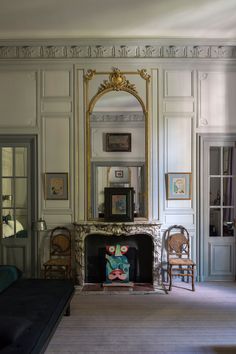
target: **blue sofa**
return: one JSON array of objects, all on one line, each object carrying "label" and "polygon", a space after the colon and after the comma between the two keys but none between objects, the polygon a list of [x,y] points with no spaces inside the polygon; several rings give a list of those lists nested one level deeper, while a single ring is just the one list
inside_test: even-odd
[{"label": "blue sofa", "polygon": [[74,292],[74,286],[72,281],[68,280],[46,279],[22,279],[20,270],[13,266],[0,266],[0,354],[36,354],[44,352],[63,314],[70,315],[70,302]]}]

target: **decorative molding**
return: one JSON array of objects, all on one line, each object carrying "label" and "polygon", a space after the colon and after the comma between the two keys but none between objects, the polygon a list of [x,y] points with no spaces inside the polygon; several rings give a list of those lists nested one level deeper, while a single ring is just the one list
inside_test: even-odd
[{"label": "decorative molding", "polygon": [[143,113],[144,112],[95,112],[91,114],[90,118],[91,122],[143,122],[145,121],[145,117]]},{"label": "decorative molding", "polygon": [[207,126],[208,124],[208,123],[207,119],[203,118],[201,118],[200,121],[200,126]]},{"label": "decorative molding", "polygon": [[191,58],[206,59],[210,58],[215,59],[236,59],[236,46],[232,45],[158,45],[154,44],[138,45],[129,44],[119,45],[90,45],[86,44],[70,45],[1,45],[0,41],[0,59],[63,59],[86,58]]},{"label": "decorative molding", "polygon": [[153,242],[153,286],[155,290],[159,289],[164,290],[162,283],[161,276],[161,257],[162,241],[160,231],[161,224],[146,222],[122,223],[93,222],[92,222],[83,222],[79,223],[74,223],[75,231],[75,248],[76,270],[76,275],[77,281],[80,286],[83,286],[85,281],[85,239],[87,235],[95,234],[96,235],[100,234],[108,236],[126,236],[137,235],[137,236],[145,234],[149,237],[151,237]]},{"label": "decorative molding", "polygon": [[[113,68],[113,70],[110,74],[109,76],[109,80],[104,80],[103,83],[101,83],[98,89],[98,93],[100,93],[109,89],[110,89],[117,91],[129,89],[130,91],[137,94],[137,91],[134,84],[131,84],[129,80],[126,79],[125,75],[121,73],[121,71],[117,68]],[[140,76],[143,77],[141,73],[141,70],[140,72]],[[143,72],[144,68],[142,71]]]}]

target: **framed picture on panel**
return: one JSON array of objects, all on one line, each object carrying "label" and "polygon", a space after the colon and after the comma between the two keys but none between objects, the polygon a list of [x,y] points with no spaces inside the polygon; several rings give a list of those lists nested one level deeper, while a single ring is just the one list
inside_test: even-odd
[{"label": "framed picture on panel", "polygon": [[181,172],[183,173],[168,173],[167,176],[167,199],[170,200],[187,200],[191,199],[192,181],[192,177],[191,173]]},{"label": "framed picture on panel", "polygon": [[45,173],[45,199],[48,200],[67,200],[68,198],[68,173]]}]

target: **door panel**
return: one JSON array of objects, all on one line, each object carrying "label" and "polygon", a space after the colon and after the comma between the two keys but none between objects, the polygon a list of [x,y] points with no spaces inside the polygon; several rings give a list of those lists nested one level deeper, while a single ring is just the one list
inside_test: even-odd
[{"label": "door panel", "polygon": [[203,279],[208,280],[235,280],[235,242],[236,184],[236,152],[235,143],[236,137],[218,138],[217,140],[212,137],[203,140],[202,158],[203,162],[203,166],[201,198],[203,227],[202,229],[203,261]]},{"label": "door panel", "polygon": [[215,243],[209,243],[210,255],[210,274],[216,276],[223,275],[228,277],[233,275],[233,270],[234,266],[233,261],[234,261],[233,252],[234,248],[232,244],[228,244],[213,242]]}]

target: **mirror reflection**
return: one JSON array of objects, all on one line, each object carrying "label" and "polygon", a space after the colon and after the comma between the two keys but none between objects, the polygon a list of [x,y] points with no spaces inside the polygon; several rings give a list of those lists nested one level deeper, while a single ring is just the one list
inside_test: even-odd
[{"label": "mirror reflection", "polygon": [[95,163],[93,167],[94,175],[95,175],[93,193],[94,198],[92,203],[94,207],[93,214],[95,218],[104,218],[104,188],[107,187],[119,188],[122,187],[133,187],[135,192],[134,195],[134,217],[140,217],[144,216],[144,164],[140,164],[136,166],[130,164],[129,166],[125,166],[121,164],[118,166],[109,165],[111,166],[101,166]]}]

